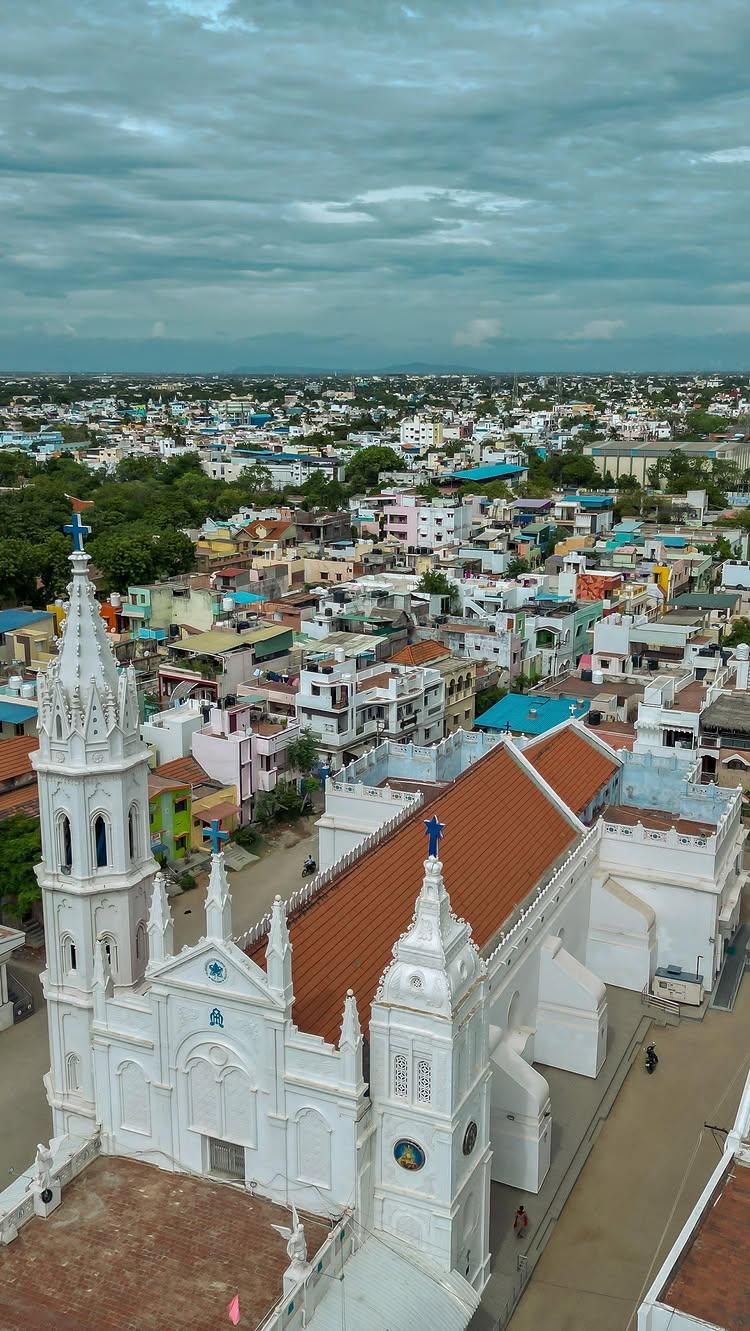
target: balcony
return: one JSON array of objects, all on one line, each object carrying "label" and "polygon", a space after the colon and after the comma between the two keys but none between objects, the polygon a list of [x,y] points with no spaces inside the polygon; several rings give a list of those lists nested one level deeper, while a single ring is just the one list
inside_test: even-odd
[{"label": "balcony", "polygon": [[276,787],[279,777],[279,769],[275,766],[270,769],[260,769],[257,774],[257,782],[258,790],[265,792],[272,791]]}]

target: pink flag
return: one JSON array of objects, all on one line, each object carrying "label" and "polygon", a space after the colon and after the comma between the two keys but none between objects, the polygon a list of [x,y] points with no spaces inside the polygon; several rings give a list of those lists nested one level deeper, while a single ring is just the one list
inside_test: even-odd
[{"label": "pink flag", "polygon": [[240,1311],[239,1296],[237,1293],[229,1303],[227,1310],[228,1317],[233,1326],[237,1326],[240,1321]]}]

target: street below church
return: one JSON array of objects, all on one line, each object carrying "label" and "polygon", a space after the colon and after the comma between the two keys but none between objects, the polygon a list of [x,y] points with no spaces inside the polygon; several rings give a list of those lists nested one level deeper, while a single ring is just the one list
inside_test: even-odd
[{"label": "street below church", "polygon": [[[655,1076],[647,1077],[640,1057],[632,1067],[533,1274],[525,1294],[510,1324],[510,1331],[619,1331],[633,1331],[636,1308],[696,1201],[721,1152],[705,1122],[728,1129],[733,1123],[750,1061],[750,978],[745,976],[733,1013],[708,1010],[703,1022],[683,1018],[678,1027],[651,1028],[660,1060]],[[475,1326],[495,1330],[501,1311],[484,1305]],[[527,1204],[530,1215],[529,1246],[534,1240],[533,1198]],[[504,1242],[518,1243],[511,1233]]]},{"label": "street below church", "polygon": [[[234,936],[239,936],[270,911],[274,898],[278,894],[286,901],[305,881],[302,876],[302,865],[308,853],[316,857],[318,853],[318,837],[314,817],[305,817],[290,827],[276,833],[276,840],[257,860],[241,870],[228,872],[232,903],[232,930]],[[174,924],[175,949],[195,943],[205,932],[204,902],[205,890],[196,888],[171,899]]]}]

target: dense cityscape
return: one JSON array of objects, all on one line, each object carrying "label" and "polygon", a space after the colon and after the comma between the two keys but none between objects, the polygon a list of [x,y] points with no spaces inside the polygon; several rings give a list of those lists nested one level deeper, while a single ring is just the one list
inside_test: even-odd
[{"label": "dense cityscape", "polygon": [[750,480],[748,4],[744,2],[446,0],[76,0],[65,6],[30,0],[6,13],[0,91],[0,1293],[2,1331],[750,1331]]},{"label": "dense cityscape", "polygon": [[[5,376],[0,389],[0,670],[0,849],[4,858],[1,1038],[19,1037],[5,1064],[21,1116],[5,1130],[4,1167],[18,1176],[0,1200],[2,1237],[19,1266],[0,1296],[3,1328],[23,1325],[18,1292],[39,1252],[53,1265],[97,1244],[86,1226],[72,1240],[66,1225],[66,1179],[90,1205],[112,1207],[116,1190],[168,1251],[190,1242],[158,1167],[179,1172],[206,1240],[192,1249],[198,1273],[210,1270],[212,1185],[231,1183],[255,1197],[255,1213],[236,1215],[237,1231],[263,1247],[263,1278],[248,1284],[228,1252],[225,1308],[269,1327],[294,1326],[294,1304],[324,1328],[344,1296],[321,1291],[313,1275],[345,1257],[344,1284],[376,1320],[388,1315],[366,1263],[369,1227],[400,1242],[385,1248],[378,1279],[407,1282],[418,1307],[437,1298],[444,1325],[503,1326],[532,1279],[512,1324],[547,1307],[545,1284],[532,1276],[554,1216],[571,1190],[616,1094],[626,1098],[655,1025],[675,1035],[688,1011],[713,1022],[742,1021],[744,842],[750,780],[750,376],[411,375],[328,377]],[[638,1271],[664,1269],[640,1301],[639,1326],[655,1329],[667,1304],[733,1328],[692,1253],[693,1232],[712,1242],[695,1181],[694,1210],[672,1256],[646,1244]],[[203,1043],[202,1023],[228,1030],[247,1005],[263,1021],[279,1022],[284,1073],[274,1073],[297,1156],[262,1120],[270,1053]],[[163,1002],[195,1031],[184,1054],[179,1026],[161,1036],[176,1078],[157,1100],[157,1066],[130,1057]],[[55,1299],[56,1327],[91,1316],[80,1280]],[[20,1071],[32,1029],[44,1060],[47,1007],[51,1071],[44,1085]],[[739,1179],[744,1123],[742,1106],[721,1158],[721,1179]],[[227,979],[245,961],[209,1020],[184,999]],[[133,1323],[120,1303],[116,1326],[155,1326],[167,1295],[149,1285],[149,1312]],[[728,1082],[737,1034],[726,1025],[711,1047]],[[691,1080],[691,1062],[676,1048],[668,1097]],[[602,1260],[618,1261],[620,1222],[601,1228]],[[185,1319],[197,1296],[191,1282],[168,1295]],[[569,1146],[564,1169],[555,1143],[558,1103]],[[76,832],[74,807],[88,810],[89,840]],[[130,1241],[127,1226],[114,1227],[112,1258]],[[277,1220],[290,1254],[267,1238]],[[430,1257],[424,1270],[408,1257],[410,1244]],[[29,1247],[33,1216],[51,1219]],[[451,1140],[467,1163],[453,1176]],[[398,1165],[415,1177],[405,1194]]]}]

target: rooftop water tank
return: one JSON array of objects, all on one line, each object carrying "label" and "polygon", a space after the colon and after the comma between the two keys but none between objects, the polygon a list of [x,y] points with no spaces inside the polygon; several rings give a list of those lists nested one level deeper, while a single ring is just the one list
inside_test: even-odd
[{"label": "rooftop water tank", "polygon": [[113,609],[120,609],[122,605],[122,598],[120,594],[112,591],[109,598],[110,604]]},{"label": "rooftop water tank", "polygon": [[8,687],[11,692],[16,694],[20,694],[23,683],[23,678],[19,675],[11,675],[8,679]]},{"label": "rooftop water tank", "polygon": [[222,610],[226,613],[231,613],[235,607],[235,601],[231,596],[227,596],[222,599]]},{"label": "rooftop water tank", "polygon": [[604,673],[600,670],[592,670],[592,683],[595,685],[600,685],[604,683]]},{"label": "rooftop water tank", "polygon": [[34,681],[27,681],[22,684],[21,691],[21,696],[27,698],[34,698],[36,694],[36,685]]}]

